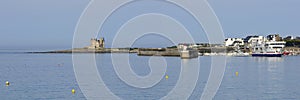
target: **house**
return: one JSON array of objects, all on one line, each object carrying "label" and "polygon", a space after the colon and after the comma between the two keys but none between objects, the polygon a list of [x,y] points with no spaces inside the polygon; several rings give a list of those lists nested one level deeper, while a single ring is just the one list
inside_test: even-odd
[{"label": "house", "polygon": [[282,41],[282,38],[278,35],[280,34],[271,34],[273,35],[268,35],[267,38],[268,41]]},{"label": "house", "polygon": [[250,48],[256,45],[264,44],[262,43],[265,42],[266,40],[267,39],[263,36],[247,36],[244,40],[245,46],[246,48]]},{"label": "house", "polygon": [[226,39],[225,40],[225,46],[231,46],[235,47],[240,45],[244,45],[244,42],[242,38],[228,38]]}]

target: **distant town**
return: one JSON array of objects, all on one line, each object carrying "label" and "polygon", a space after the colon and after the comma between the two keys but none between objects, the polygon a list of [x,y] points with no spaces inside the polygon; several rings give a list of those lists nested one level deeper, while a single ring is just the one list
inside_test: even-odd
[{"label": "distant town", "polygon": [[[292,36],[282,37],[278,34],[272,34],[265,37],[263,36],[253,35],[255,36],[248,36],[244,38],[229,38],[225,39],[224,45],[227,47],[230,47],[241,50],[244,52],[253,52],[258,50],[254,50],[259,46],[264,47],[269,47],[272,45],[274,45],[271,49],[281,48],[284,55],[298,55],[300,51],[300,37],[295,37],[295,38]],[[269,48],[264,48],[267,49]]]},{"label": "distant town", "polygon": [[295,37],[295,38],[292,36],[282,37],[281,38],[279,34],[274,34],[272,35],[268,35],[267,37],[255,35],[253,36],[248,36],[244,38],[229,38],[225,39],[225,46],[231,46],[235,47],[239,45],[239,46],[244,47],[242,46],[251,47],[252,42],[260,41],[258,42],[269,41],[273,40],[276,41],[284,41],[286,42],[285,46],[288,47],[298,47],[299,49],[300,45],[300,37]]}]

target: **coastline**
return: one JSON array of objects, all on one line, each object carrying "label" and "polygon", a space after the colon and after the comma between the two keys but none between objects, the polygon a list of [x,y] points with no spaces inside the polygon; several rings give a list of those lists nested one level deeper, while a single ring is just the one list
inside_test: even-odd
[{"label": "coastline", "polygon": [[[163,56],[176,57],[180,57],[180,50],[179,52],[178,48],[101,48],[97,49],[81,48],[77,48],[73,49],[63,50],[59,50],[40,52],[25,52],[28,53],[131,53],[136,54],[139,56]],[[222,47],[202,47],[196,49],[199,55],[197,56],[241,56],[234,52],[234,48]],[[291,54],[286,56],[299,56],[300,54],[300,48],[292,47],[286,47],[285,50],[288,51],[296,50],[297,52]],[[251,56],[251,52],[245,52],[243,56]]]}]

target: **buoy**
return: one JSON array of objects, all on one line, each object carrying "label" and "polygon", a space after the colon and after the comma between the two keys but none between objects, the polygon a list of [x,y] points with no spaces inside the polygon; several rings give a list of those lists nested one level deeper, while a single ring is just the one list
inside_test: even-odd
[{"label": "buoy", "polygon": [[5,84],[7,85],[5,86],[7,86],[11,85],[10,84],[7,80]]},{"label": "buoy", "polygon": [[168,79],[169,77],[170,76],[166,75],[165,78]]},{"label": "buoy", "polygon": [[235,75],[238,76],[239,74],[239,72],[235,72]]},{"label": "buoy", "polygon": [[72,91],[72,94],[75,94],[76,90],[75,92],[75,89],[72,89],[71,93]]}]

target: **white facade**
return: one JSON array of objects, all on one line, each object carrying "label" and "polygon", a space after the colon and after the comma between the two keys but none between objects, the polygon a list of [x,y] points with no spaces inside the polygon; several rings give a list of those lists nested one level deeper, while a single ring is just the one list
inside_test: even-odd
[{"label": "white facade", "polygon": [[249,48],[250,47],[254,47],[255,45],[259,45],[263,44],[266,40],[267,39],[263,36],[251,36],[247,37],[244,41],[245,42],[247,42]]},{"label": "white facade", "polygon": [[244,45],[244,42],[242,38],[228,38],[226,39],[225,40],[225,46],[233,46]]}]

